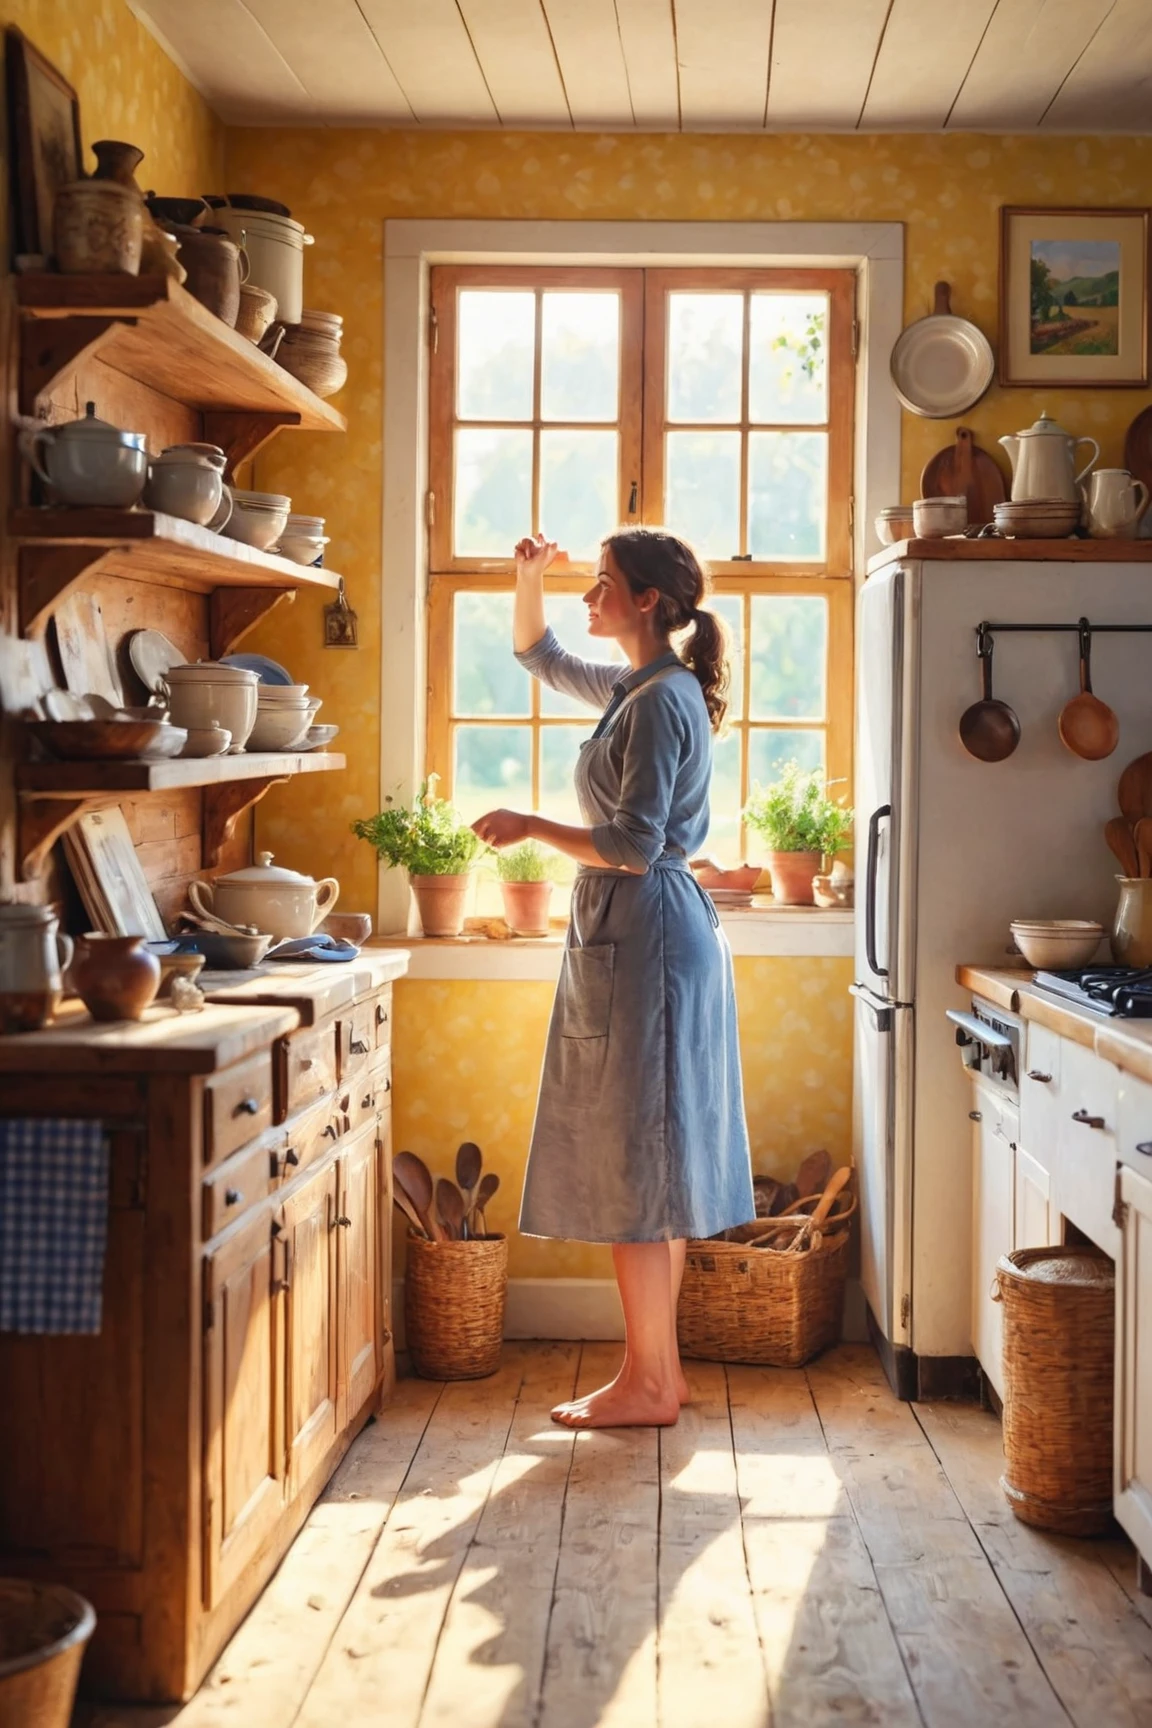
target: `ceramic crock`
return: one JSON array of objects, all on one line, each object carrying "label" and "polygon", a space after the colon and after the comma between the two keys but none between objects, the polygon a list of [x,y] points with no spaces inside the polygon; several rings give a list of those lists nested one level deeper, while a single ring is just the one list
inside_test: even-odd
[{"label": "ceramic crock", "polygon": [[194,910],[202,916],[216,917],[234,925],[250,925],[281,940],[312,935],[323,918],[334,909],[339,893],[339,883],[333,877],[316,881],[300,873],[274,866],[272,853],[258,853],[256,865],[220,877],[213,883],[194,881],[189,885],[188,896]]},{"label": "ceramic crock", "polygon": [[1110,939],[1112,955],[1117,964],[1136,967],[1152,967],[1152,878],[1133,878],[1117,876],[1120,893]]},{"label": "ceramic crock", "polygon": [[40,1029],[50,1020],[62,996],[62,973],[71,965],[73,951],[72,941],[59,931],[56,918],[49,907],[19,904],[0,905],[0,1028],[5,1034]]},{"label": "ceramic crock", "polygon": [[[1100,456],[1099,444],[1091,437],[1074,437],[1045,413],[1032,426],[1014,435],[1005,435],[998,440],[1008,452],[1012,465],[1011,499],[1015,502],[1063,499],[1074,503],[1080,503],[1079,486]],[[1093,455],[1080,471],[1076,472],[1076,452],[1080,445],[1092,446]]]},{"label": "ceramic crock", "polygon": [[228,753],[235,754],[243,751],[256,720],[259,685],[258,675],[246,669],[207,661],[170,667],[162,681],[162,689],[169,703],[171,723],[190,730],[209,728],[215,723],[232,735]]},{"label": "ceramic crock", "polygon": [[97,418],[94,403],[88,402],[85,417],[57,426],[21,430],[18,446],[37,474],[49,485],[60,502],[74,506],[130,507],[139,501],[147,477],[148,461],[145,434],[123,431]]},{"label": "ceramic crock", "polygon": [[57,191],[53,212],[53,243],[58,268],[65,274],[105,273],[137,275],[140,268],[146,212],[138,192],[113,180],[87,180],[64,185]]},{"label": "ceramic crock", "polygon": [[187,273],[186,287],[189,292],[228,326],[234,327],[239,311],[241,286],[248,278],[249,267],[241,236],[239,245],[220,229],[177,226],[175,230],[179,245],[179,261]]},{"label": "ceramic crock", "polygon": [[150,464],[144,501],[153,509],[204,526],[219,519],[222,526],[232,511],[230,499],[227,512],[220,518],[221,505],[224,498],[224,487],[219,467],[205,455],[176,449],[166,451]]},{"label": "ceramic crock", "polygon": [[102,1021],[139,1020],[157,994],[161,972],[157,958],[145,946],[143,936],[120,936],[91,931],[78,939],[70,976],[72,984],[94,1020]]}]

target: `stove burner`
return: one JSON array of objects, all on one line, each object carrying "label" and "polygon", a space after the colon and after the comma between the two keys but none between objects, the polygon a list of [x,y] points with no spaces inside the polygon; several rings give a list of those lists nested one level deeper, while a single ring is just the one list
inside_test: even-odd
[{"label": "stove burner", "polygon": [[1036,986],[1105,1015],[1116,1017],[1152,1018],[1152,969],[1115,966],[1061,971],[1038,971],[1033,979]]}]

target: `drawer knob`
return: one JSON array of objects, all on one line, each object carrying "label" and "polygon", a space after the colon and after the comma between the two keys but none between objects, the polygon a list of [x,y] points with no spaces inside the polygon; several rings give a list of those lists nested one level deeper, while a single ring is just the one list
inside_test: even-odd
[{"label": "drawer knob", "polygon": [[348,1216],[341,1215],[336,1220],[337,1225],[344,1228],[350,1228],[352,1224],[352,1220]]},{"label": "drawer knob", "polygon": [[1028,1078],[1036,1083],[1049,1084],[1052,1080],[1052,1075],[1038,1070],[1028,1070]]},{"label": "drawer knob", "polygon": [[258,1100],[249,1096],[239,1101],[233,1109],[233,1116],[247,1115],[252,1116],[257,1115],[259,1108]]},{"label": "drawer knob", "polygon": [[1093,1129],[1100,1130],[1105,1127],[1105,1118],[1101,1116],[1094,1116],[1085,1110],[1081,1109],[1072,1113],[1072,1120],[1080,1124],[1085,1125]]},{"label": "drawer knob", "polygon": [[330,1122],[323,1128],[323,1136],[334,1139],[338,1137],[340,1130],[336,1125]]},{"label": "drawer knob", "polygon": [[373,1101],[372,1095],[370,1092],[362,1099],[361,1108],[366,1110],[370,1107]]},{"label": "drawer knob", "polygon": [[982,1112],[974,1110],[969,1112],[969,1119],[974,1122],[980,1122],[982,1119]]},{"label": "drawer knob", "polygon": [[294,1149],[290,1149],[285,1153],[284,1160],[285,1166],[294,1167],[299,1164],[299,1155]]},{"label": "drawer knob", "polygon": [[243,1196],[242,1192],[234,1188],[226,1188],[224,1196],[225,1204],[231,1207],[243,1201]]},{"label": "drawer knob", "polygon": [[1152,1141],[1141,1142],[1136,1144],[1135,1149],[1139,1154],[1152,1157]]},{"label": "drawer knob", "polygon": [[350,1050],[352,1054],[361,1055],[366,1055],[369,1051],[369,1047],[367,1043],[359,1039],[352,1039],[350,1042]]}]

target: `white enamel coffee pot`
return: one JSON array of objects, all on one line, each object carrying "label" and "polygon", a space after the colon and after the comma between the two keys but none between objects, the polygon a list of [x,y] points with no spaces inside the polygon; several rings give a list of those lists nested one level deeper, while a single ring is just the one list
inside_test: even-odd
[{"label": "white enamel coffee pot", "polygon": [[[1100,452],[1098,443],[1090,437],[1075,437],[1043,413],[1032,426],[1014,435],[1005,435],[998,440],[1008,452],[1013,468],[1011,494],[1012,501],[1062,500],[1079,503],[1081,495],[1078,488],[1098,459]],[[1091,446],[1093,455],[1080,471],[1076,472],[1076,450],[1081,444]]]}]

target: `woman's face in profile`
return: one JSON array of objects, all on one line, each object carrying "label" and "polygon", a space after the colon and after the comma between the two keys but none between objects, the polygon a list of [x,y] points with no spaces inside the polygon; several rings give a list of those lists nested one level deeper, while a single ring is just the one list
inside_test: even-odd
[{"label": "woman's face in profile", "polygon": [[635,633],[650,605],[643,604],[651,597],[656,598],[655,589],[640,597],[636,596],[620,570],[610,548],[605,545],[601,553],[593,586],[582,596],[588,611],[589,635],[613,639]]}]

